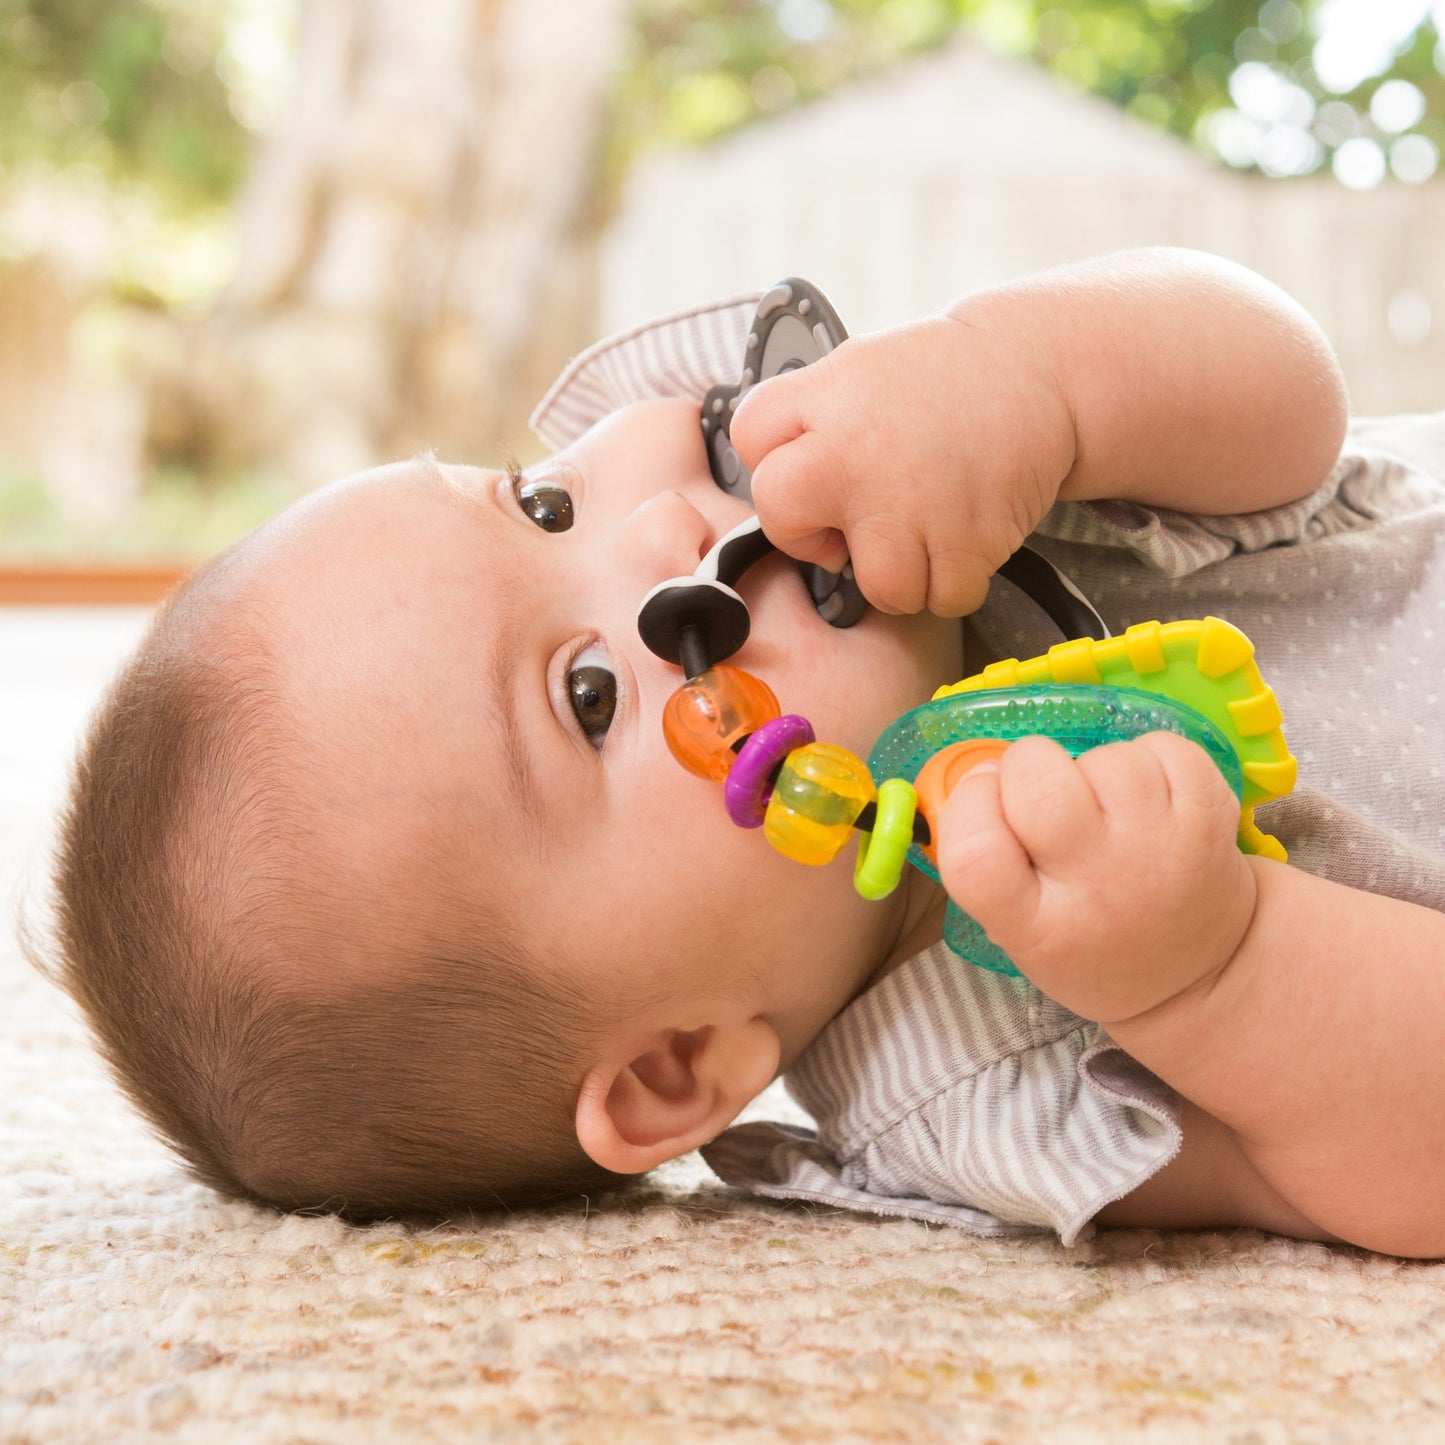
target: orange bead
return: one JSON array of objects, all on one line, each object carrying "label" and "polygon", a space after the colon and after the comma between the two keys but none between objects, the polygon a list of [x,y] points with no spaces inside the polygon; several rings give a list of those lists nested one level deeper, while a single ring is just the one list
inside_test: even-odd
[{"label": "orange bead", "polygon": [[680,763],[695,775],[719,781],[726,777],[735,756],[731,745],[781,714],[780,704],[771,689],[759,679],[731,665],[718,664],[682,685],[671,695],[664,707],[663,726],[667,746]]}]

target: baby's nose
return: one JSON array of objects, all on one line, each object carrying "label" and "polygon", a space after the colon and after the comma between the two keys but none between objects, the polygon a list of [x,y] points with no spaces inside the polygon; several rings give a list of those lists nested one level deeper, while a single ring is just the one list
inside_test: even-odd
[{"label": "baby's nose", "polygon": [[713,542],[713,526],[693,503],[677,491],[665,491],[650,497],[631,512],[624,524],[623,545],[628,559],[654,581],[693,572]]}]

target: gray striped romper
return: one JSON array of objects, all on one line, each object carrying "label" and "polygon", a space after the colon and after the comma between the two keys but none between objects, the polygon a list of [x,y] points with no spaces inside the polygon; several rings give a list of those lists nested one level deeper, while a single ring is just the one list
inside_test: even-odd
[{"label": "gray striped romper", "polygon": [[[1059,503],[1030,540],[1084,589],[1116,635],[1136,622],[1220,615],[1251,636],[1262,672],[1279,698],[1301,778],[1293,794],[1259,810],[1258,822],[1287,846],[1291,863],[1343,884],[1445,910],[1445,731],[1445,412],[1353,422],[1339,462],[1315,493],[1285,506],[1241,516],[1197,516],[1125,502]],[[961,965],[940,943],[897,968],[833,1019],[791,1068],[784,1083],[817,1128],[762,1122],[735,1125],[702,1151],[723,1180],[757,1194],[953,1224],[986,1236],[1055,1231],[1066,1245],[1090,1236],[1092,1216],[1165,1165],[1179,1149],[1178,1096],[1110,1041],[1104,1029],[1059,1007],[1024,982]],[[699,399],[713,383],[734,381],[756,294],[663,318],[592,346],[569,365],[532,416],[534,429],[553,448],[567,445],[603,416],[633,402],[662,395]],[[986,604],[968,623],[997,656],[1035,656],[1059,639],[1030,604],[997,579]]]}]

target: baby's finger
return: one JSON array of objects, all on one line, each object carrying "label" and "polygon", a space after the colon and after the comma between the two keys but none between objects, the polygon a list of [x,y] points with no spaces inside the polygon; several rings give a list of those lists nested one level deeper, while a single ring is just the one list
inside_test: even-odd
[{"label": "baby's finger", "polygon": [[972,613],[982,606],[987,596],[992,569],[971,554],[959,548],[949,549],[944,543],[930,538],[925,606],[938,617],[961,617]]},{"label": "baby's finger", "polygon": [[1169,732],[1162,731],[1144,735],[1137,740],[1137,745],[1155,760],[1160,770],[1169,805],[1177,815],[1215,818],[1227,836],[1232,837],[1237,830],[1239,802],[1221,771],[1203,748],[1190,740]]},{"label": "baby's finger", "polygon": [[1039,882],[1031,861],[1006,820],[1000,798],[999,763],[992,761],[976,764],[956,784],[939,811],[936,848],[939,876],[951,898],[988,930],[1031,917],[1037,906]]},{"label": "baby's finger", "polygon": [[729,425],[729,436],[743,463],[753,470],[764,457],[802,434],[807,425],[803,408],[808,389],[806,372],[801,369],[772,377],[751,387],[741,399]]},{"label": "baby's finger", "polygon": [[929,584],[929,561],[926,543],[915,531],[906,513],[888,512],[862,518],[849,528],[847,538],[855,579],[864,597],[879,611],[894,614],[912,614],[922,611],[927,604]]},{"label": "baby's finger", "polygon": [[816,563],[836,572],[848,560],[848,546],[838,524],[842,519],[833,509],[836,473],[828,448],[818,433],[806,432],[766,454],[752,474],[752,499],[766,535],[781,550],[802,561]]},{"label": "baby's finger", "polygon": [[1000,785],[1003,804],[1008,823],[1040,871],[1047,873],[1095,850],[1105,827],[1105,816],[1095,792],[1078,763],[1057,741],[1034,735],[1015,742],[1002,757]]},{"label": "baby's finger", "polygon": [[1110,743],[1080,755],[1077,765],[1092,789],[1111,825],[1127,829],[1151,825],[1166,813],[1170,804],[1170,784],[1162,761],[1151,748],[1142,746],[1142,738]]}]

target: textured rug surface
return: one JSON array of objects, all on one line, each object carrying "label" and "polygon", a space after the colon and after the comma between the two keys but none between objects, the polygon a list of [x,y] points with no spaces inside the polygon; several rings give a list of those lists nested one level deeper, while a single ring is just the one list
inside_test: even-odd
[{"label": "textured rug surface", "polygon": [[[1245,1442],[1445,1440],[1445,1268],[1259,1236],[1117,1232],[1070,1251],[1045,1241],[986,1243],[941,1228],[748,1201],[719,1186],[696,1160],[680,1161],[634,1193],[562,1209],[467,1219],[427,1231],[278,1216],[221,1201],[186,1180],[110,1087],[67,1003],[22,964],[9,930],[8,909],[0,955],[0,1441],[576,1441]],[[105,677],[139,632],[141,613],[0,612],[0,879],[6,890],[35,856],[76,730]]]}]

